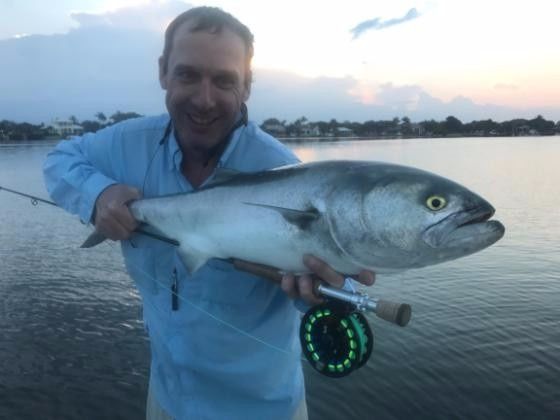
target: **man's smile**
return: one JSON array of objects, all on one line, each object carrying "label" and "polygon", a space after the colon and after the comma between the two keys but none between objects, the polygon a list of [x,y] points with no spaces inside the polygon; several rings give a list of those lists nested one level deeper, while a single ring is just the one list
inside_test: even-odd
[{"label": "man's smile", "polygon": [[187,113],[189,120],[197,126],[203,127],[207,127],[211,126],[214,122],[218,120],[219,117],[201,116],[200,116],[193,114]]}]

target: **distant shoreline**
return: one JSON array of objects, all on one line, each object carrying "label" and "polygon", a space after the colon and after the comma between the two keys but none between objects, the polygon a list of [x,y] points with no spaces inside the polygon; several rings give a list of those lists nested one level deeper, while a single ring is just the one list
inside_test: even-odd
[{"label": "distant shoreline", "polygon": [[[347,121],[339,122],[335,119],[328,121],[310,121],[304,116],[292,122],[281,121],[276,118],[268,118],[259,126],[262,130],[286,143],[374,140],[387,140],[417,138],[438,138],[523,137],[552,136],[560,134],[560,121],[556,122],[545,119],[540,115],[532,119],[516,119],[508,121],[496,122],[489,119],[465,123],[453,116],[448,116],[444,121],[426,120],[412,123],[408,117],[400,118],[396,117],[391,120],[370,120],[359,123]],[[26,141],[32,138],[45,140],[69,137],[86,133],[94,133],[99,130],[129,119],[143,117],[139,113],[118,111],[109,117],[99,111],[96,115],[96,119],[80,121],[73,115],[67,120],[54,119],[51,125],[36,125],[5,120],[0,120],[0,141]]]},{"label": "distant shoreline", "polygon": [[[355,136],[351,137],[332,137],[328,136],[316,137],[276,137],[280,142],[288,144],[321,143],[337,142],[358,141],[410,140],[435,139],[465,139],[492,138],[496,139],[501,138],[555,137],[560,137],[560,133],[548,135],[538,135],[540,134],[511,136],[503,135],[459,135],[437,136],[373,136],[359,137]],[[34,145],[38,143],[55,143],[68,139],[56,138],[52,137],[43,139],[27,139],[23,140],[11,139],[0,139],[0,145],[24,145],[28,143],[33,143],[29,145]]]},{"label": "distant shoreline", "polygon": [[274,137],[283,143],[310,143],[333,142],[356,141],[409,140],[432,139],[449,139],[460,138],[464,139],[469,138],[516,138],[539,137],[553,137],[560,136],[560,133],[543,135],[539,134],[527,135],[519,135],[515,136],[509,135],[458,135],[436,136],[368,136],[360,137],[356,136],[350,137],[331,137],[327,136],[315,137]]}]

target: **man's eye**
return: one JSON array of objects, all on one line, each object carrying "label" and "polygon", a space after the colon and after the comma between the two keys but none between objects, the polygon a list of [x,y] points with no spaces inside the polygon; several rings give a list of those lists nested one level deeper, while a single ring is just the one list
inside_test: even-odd
[{"label": "man's eye", "polygon": [[235,86],[235,81],[233,78],[226,76],[220,76],[215,79],[215,82],[218,87],[223,89],[227,89],[231,88]]},{"label": "man's eye", "polygon": [[197,80],[198,75],[194,72],[186,70],[187,71],[180,71],[177,73],[177,77],[181,80],[187,82],[192,82]]}]

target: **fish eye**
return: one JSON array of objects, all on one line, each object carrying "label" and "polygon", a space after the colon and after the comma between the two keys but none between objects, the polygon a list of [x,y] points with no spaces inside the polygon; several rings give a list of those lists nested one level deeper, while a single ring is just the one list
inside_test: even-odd
[{"label": "fish eye", "polygon": [[434,195],[429,197],[426,201],[426,204],[429,209],[434,211],[438,211],[442,209],[446,206],[447,202],[447,201],[444,197],[436,195]]}]

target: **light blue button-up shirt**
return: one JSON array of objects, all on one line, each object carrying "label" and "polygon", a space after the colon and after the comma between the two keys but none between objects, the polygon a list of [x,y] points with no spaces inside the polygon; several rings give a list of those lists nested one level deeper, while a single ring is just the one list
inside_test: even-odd
[{"label": "light blue button-up shirt", "polygon": [[[191,276],[187,273],[173,246],[141,235],[135,235],[128,241],[122,241],[122,249],[127,269],[142,295],[145,324],[149,332],[152,356],[150,381],[157,400],[168,413],[178,419],[246,420],[290,419],[304,396],[298,335],[299,315],[293,304],[278,286],[249,274],[237,271],[228,263],[213,259]],[[147,197],[190,192],[194,190],[181,172],[182,154],[172,130],[166,140],[162,142],[170,116],[164,115],[125,121],[95,133],[61,142],[47,157],[44,167],[47,188],[52,198],[61,206],[87,223],[91,222],[95,201],[102,190],[115,183],[121,183],[136,187]],[[297,162],[295,154],[252,123],[235,130],[217,166],[247,172],[258,171]],[[172,287],[175,283],[179,297],[176,310],[172,306]]]}]

